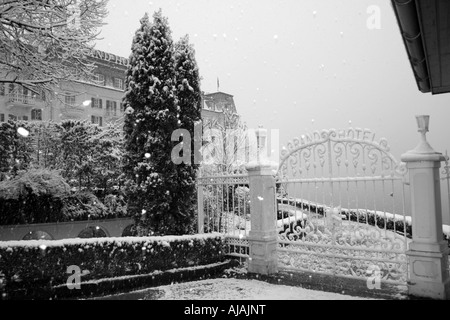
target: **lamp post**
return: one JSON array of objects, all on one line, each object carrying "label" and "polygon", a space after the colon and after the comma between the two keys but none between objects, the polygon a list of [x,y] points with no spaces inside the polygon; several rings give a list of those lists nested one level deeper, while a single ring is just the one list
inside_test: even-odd
[{"label": "lamp post", "polygon": [[266,150],[267,133],[267,129],[264,129],[263,126],[258,126],[260,127],[256,130],[257,146],[257,162],[260,163],[266,157],[264,157]]}]

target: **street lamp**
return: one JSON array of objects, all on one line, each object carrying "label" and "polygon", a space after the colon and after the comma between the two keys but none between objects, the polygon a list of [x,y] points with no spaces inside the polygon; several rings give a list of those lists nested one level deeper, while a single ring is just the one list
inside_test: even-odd
[{"label": "street lamp", "polygon": [[263,126],[258,126],[260,127],[256,130],[257,144],[257,161],[260,162],[261,158],[264,158],[264,153],[266,150],[267,130],[268,129],[264,129]]},{"label": "street lamp", "polygon": [[421,140],[417,146],[413,151],[420,154],[436,153],[427,140],[426,137],[427,132],[429,132],[429,124],[430,116],[428,115],[417,115],[416,118],[418,126],[418,131],[421,135]]}]

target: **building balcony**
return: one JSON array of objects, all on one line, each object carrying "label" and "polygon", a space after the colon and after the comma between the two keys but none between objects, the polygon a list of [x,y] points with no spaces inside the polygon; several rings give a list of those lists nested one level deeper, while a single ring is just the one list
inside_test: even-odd
[{"label": "building balcony", "polygon": [[7,95],[6,105],[8,110],[15,107],[25,107],[32,108],[37,106],[41,104],[42,100],[38,98],[35,98],[31,96],[17,93],[11,93]]},{"label": "building balcony", "polygon": [[71,119],[75,120],[84,119],[85,117],[85,109],[80,107],[66,107],[61,110],[61,119]]},{"label": "building balcony", "polygon": [[121,117],[122,116],[118,113],[109,112],[105,112],[104,114],[105,122],[114,122],[120,119]]}]

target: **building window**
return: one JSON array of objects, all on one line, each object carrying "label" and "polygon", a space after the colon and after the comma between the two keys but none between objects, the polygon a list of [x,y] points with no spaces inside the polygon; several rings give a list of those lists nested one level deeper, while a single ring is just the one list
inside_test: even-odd
[{"label": "building window", "polygon": [[2,82],[0,85],[0,96],[5,96],[5,86]]},{"label": "building window", "polygon": [[114,88],[120,89],[123,90],[123,80],[119,78],[114,78]]},{"label": "building window", "polygon": [[21,119],[22,120],[24,121],[28,121],[28,116],[22,116]]},{"label": "building window", "polygon": [[13,84],[9,84],[9,94],[11,94],[15,93],[15,85]]},{"label": "building window", "polygon": [[96,98],[92,98],[91,101],[92,101],[91,106],[93,108],[103,109],[102,108],[102,99]]},{"label": "building window", "polygon": [[13,120],[13,121],[17,120],[17,116],[10,114],[9,113],[8,118],[9,120]]},{"label": "building window", "polygon": [[19,91],[21,95],[19,98],[21,102],[23,102],[25,104],[29,104],[30,102],[29,97],[30,99],[30,92],[27,88],[23,87],[20,87]]},{"label": "building window", "polygon": [[110,77],[106,77],[105,82],[106,83],[105,86],[112,87],[114,86],[114,83],[113,78]]},{"label": "building window", "polygon": [[32,109],[31,112],[31,120],[38,121],[42,121],[42,110],[40,109]]},{"label": "building window", "polygon": [[5,122],[5,114],[0,114],[0,122]]},{"label": "building window", "polygon": [[75,103],[76,97],[72,95],[68,95],[68,93],[65,97],[65,104],[71,106],[75,106]]},{"label": "building window", "polygon": [[125,111],[125,107],[123,103],[120,103],[120,112],[124,113]]},{"label": "building window", "polygon": [[109,116],[117,116],[117,105],[116,101],[111,101],[107,100],[106,103],[106,115]]},{"label": "building window", "polygon": [[98,116],[91,116],[91,120],[92,124],[96,124],[100,126],[101,128],[102,124],[102,117]]},{"label": "building window", "polygon": [[105,83],[105,76],[103,74],[95,73],[94,76],[94,81],[96,84],[103,85],[104,87]]}]

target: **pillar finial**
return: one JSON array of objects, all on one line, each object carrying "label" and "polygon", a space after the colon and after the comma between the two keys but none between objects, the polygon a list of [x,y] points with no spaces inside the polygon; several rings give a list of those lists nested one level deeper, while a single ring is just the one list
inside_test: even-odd
[{"label": "pillar finial", "polygon": [[440,153],[435,151],[432,147],[427,140],[426,134],[429,132],[429,123],[430,115],[417,115],[416,118],[418,127],[418,131],[421,135],[419,143],[415,148],[402,155],[401,160],[404,162],[419,161],[444,161],[444,156]]},{"label": "pillar finial", "polygon": [[436,153],[436,152],[431,146],[427,140],[426,134],[429,132],[429,124],[430,116],[428,115],[417,115],[416,118],[418,127],[418,131],[421,135],[421,139],[419,143],[416,147],[412,152],[420,154],[431,154]]}]

